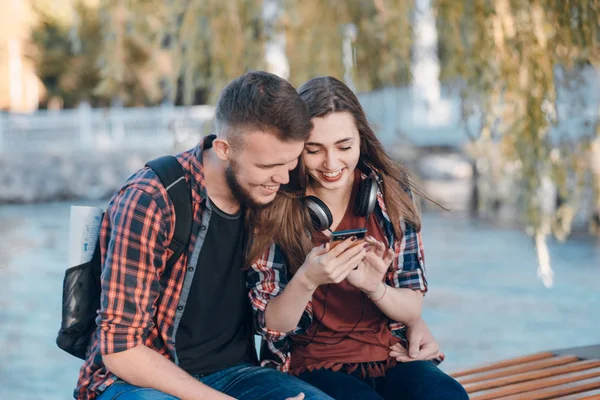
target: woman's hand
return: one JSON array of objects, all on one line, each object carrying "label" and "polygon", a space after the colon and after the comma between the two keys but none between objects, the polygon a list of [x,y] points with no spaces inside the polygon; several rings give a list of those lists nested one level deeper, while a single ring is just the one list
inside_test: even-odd
[{"label": "woman's hand", "polygon": [[348,275],[363,259],[367,254],[368,243],[361,243],[355,246],[356,237],[347,239],[330,250],[329,242],[322,246],[316,247],[311,250],[297,274],[301,274],[301,280],[308,289],[313,290],[321,285],[332,283],[338,283],[345,279]]},{"label": "woman's hand", "polygon": [[357,269],[351,271],[347,278],[348,282],[365,293],[369,296],[375,294],[377,290],[383,283],[384,276],[393,260],[395,254],[392,248],[388,248],[381,242],[369,236],[365,240],[370,247],[363,262],[359,264]]},{"label": "woman's hand", "polygon": [[422,318],[419,318],[414,324],[407,326],[407,330],[408,350],[399,343],[391,346],[389,355],[394,358],[399,362],[407,362],[419,360],[431,360],[439,357],[443,359],[446,356],[439,350],[439,346],[428,327]]}]

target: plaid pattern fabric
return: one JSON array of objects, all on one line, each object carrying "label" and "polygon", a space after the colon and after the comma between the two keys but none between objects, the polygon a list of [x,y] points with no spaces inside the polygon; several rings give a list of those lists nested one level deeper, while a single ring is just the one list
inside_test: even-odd
[{"label": "plaid pattern fabric", "polygon": [[100,238],[102,247],[101,304],[96,321],[97,327],[87,351],[87,358],[81,369],[74,397],[78,399],[93,399],[116,380],[116,376],[108,371],[102,362],[101,356],[127,350],[139,345],[144,344],[169,359],[174,359],[174,349],[173,324],[181,293],[187,263],[195,244],[202,218],[203,208],[201,202],[206,195],[202,160],[203,142],[193,149],[177,156],[192,192],[192,209],[194,218],[188,251],[182,254],[169,277],[162,277],[171,250],[167,249],[174,231],[174,208],[165,189],[152,169],[145,168],[132,175],[121,189],[111,199],[102,224]]},{"label": "plaid pattern fabric", "polygon": [[[267,329],[265,319],[265,310],[269,300],[280,294],[291,279],[286,263],[284,253],[278,245],[272,243],[259,259],[252,263],[247,275],[247,285],[250,290],[249,295],[254,313],[256,331],[265,339],[266,344],[261,355],[261,365],[276,368],[284,372],[289,371],[290,363],[290,345],[289,334],[303,334],[313,321],[313,310],[312,301],[308,302],[298,325],[292,332],[278,332]],[[392,287],[427,291],[427,283],[425,275],[423,246],[420,232],[416,231],[414,227],[401,221],[401,226],[404,234],[401,240],[396,240],[391,222],[386,210],[381,191],[377,191],[378,206],[375,210],[374,215],[378,220],[387,239],[395,251],[395,256],[392,267],[386,276],[386,283]],[[392,333],[400,339],[406,346],[405,326],[398,322],[390,321],[389,326]]]}]

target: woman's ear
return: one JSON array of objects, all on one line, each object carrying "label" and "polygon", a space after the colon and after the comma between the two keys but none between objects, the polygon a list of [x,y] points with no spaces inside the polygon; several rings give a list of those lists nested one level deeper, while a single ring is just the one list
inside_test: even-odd
[{"label": "woman's ear", "polygon": [[224,161],[228,161],[230,159],[232,152],[231,146],[227,140],[221,138],[217,138],[212,141],[212,146],[218,158]]}]

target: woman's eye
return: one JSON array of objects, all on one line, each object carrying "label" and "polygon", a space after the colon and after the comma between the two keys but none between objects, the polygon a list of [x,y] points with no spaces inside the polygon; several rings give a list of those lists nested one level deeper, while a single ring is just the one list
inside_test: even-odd
[{"label": "woman's eye", "polygon": [[343,147],[338,149],[342,150],[340,151],[347,151],[351,149],[353,147]]},{"label": "woman's eye", "polygon": [[312,150],[306,149],[307,154],[316,154],[320,151],[318,150]]}]

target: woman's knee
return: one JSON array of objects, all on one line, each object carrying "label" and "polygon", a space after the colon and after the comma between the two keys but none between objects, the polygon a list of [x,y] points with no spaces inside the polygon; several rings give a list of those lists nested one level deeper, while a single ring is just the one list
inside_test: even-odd
[{"label": "woman's knee", "polygon": [[433,386],[431,395],[427,393],[428,397],[422,397],[425,399],[441,399],[441,398],[449,400],[468,400],[469,396],[464,388],[461,384],[451,377],[445,374],[444,373],[444,377],[439,377]]},{"label": "woman's knee", "polygon": [[336,372],[324,369],[309,372],[305,372],[298,377],[308,383],[314,386],[328,395],[335,399],[354,400],[383,400],[383,398],[370,386],[360,379],[343,372]]},{"label": "woman's knee", "polygon": [[406,397],[399,397],[410,399],[415,398],[427,400],[439,399],[452,400],[468,400],[469,396],[463,386],[453,378],[442,371],[438,367],[431,363],[426,361],[416,361],[412,362],[399,364],[388,372],[385,384],[386,399],[396,399],[392,393],[404,393]]}]

